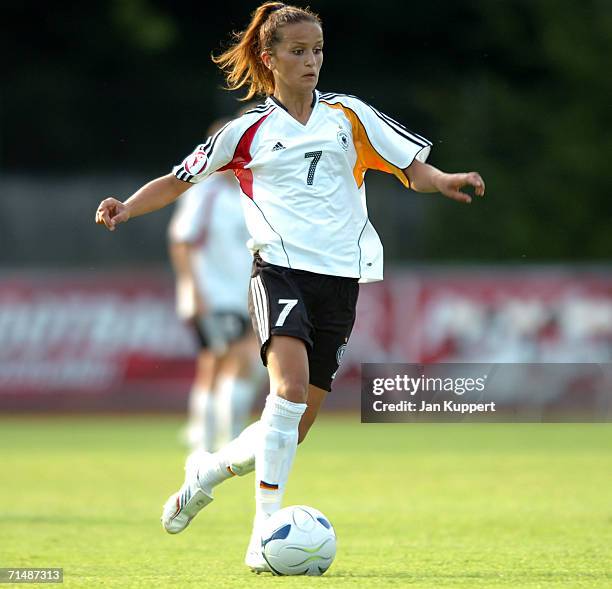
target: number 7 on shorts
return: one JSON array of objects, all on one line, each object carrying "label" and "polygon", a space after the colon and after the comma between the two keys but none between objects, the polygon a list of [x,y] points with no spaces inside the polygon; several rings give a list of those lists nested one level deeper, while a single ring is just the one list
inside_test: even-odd
[{"label": "number 7 on shorts", "polygon": [[275,324],[275,327],[282,327],[284,324],[287,317],[291,311],[298,303],[298,299],[278,299],[278,303],[284,306]]}]

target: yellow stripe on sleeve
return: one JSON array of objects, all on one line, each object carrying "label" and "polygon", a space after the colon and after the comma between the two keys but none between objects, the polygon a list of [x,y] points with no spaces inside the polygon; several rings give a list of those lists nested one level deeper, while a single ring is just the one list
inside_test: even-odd
[{"label": "yellow stripe on sleeve", "polygon": [[395,175],[407,188],[410,188],[410,183],[403,170],[395,166],[383,158],[375,149],[372,145],[365,129],[361,121],[355,112],[349,108],[339,103],[331,104],[322,100],[321,102],[331,108],[341,109],[351,124],[354,146],[357,153],[357,160],[353,170],[353,174],[358,187],[362,186],[365,173],[368,169],[373,169],[378,170]]}]

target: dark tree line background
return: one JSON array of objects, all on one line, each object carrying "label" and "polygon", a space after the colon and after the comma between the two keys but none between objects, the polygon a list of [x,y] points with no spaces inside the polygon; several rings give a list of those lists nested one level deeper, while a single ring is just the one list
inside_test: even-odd
[{"label": "dark tree line background", "polygon": [[[487,198],[467,208],[429,195],[402,195],[414,204],[397,212],[415,217],[396,227],[397,236],[411,227],[423,237],[417,246],[408,238],[394,249],[396,259],[439,261],[608,261],[612,250],[612,217],[610,168],[612,164],[612,0],[435,0],[431,2],[314,0],[310,4],[323,18],[326,41],[325,58],[319,89],[356,94],[434,141],[431,162],[449,171],[479,169],[487,182]],[[230,30],[243,27],[257,2],[224,3],[148,0],[102,0],[44,3],[25,0],[3,6],[1,42],[4,59],[0,105],[0,170],[3,175],[43,175],[51,179],[73,173],[99,175],[121,171],[147,178],[163,174],[199,142],[210,119],[235,111],[237,97],[219,89],[223,81],[209,57],[228,38]],[[370,195],[374,218],[378,207]]]}]

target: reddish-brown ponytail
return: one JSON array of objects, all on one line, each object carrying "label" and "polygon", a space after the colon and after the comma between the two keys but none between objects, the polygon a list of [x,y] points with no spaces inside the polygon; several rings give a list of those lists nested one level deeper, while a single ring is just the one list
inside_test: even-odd
[{"label": "reddish-brown ponytail", "polygon": [[266,2],[257,8],[252,14],[250,23],[244,31],[233,34],[234,43],[226,50],[218,56],[212,55],[213,62],[219,66],[226,75],[227,90],[237,90],[245,86],[249,87],[247,93],[243,100],[248,100],[258,94],[272,95],[275,87],[273,75],[263,63],[261,57],[262,51],[270,51],[280,38],[278,29],[284,25],[307,21],[322,25],[319,16],[309,10],[283,4],[282,2]]}]

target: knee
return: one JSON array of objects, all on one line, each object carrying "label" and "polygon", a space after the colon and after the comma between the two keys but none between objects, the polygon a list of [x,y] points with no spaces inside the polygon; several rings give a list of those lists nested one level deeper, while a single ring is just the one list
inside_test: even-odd
[{"label": "knee", "polygon": [[286,379],[277,385],[276,390],[277,395],[291,402],[298,403],[307,403],[308,385],[300,380],[292,380]]}]

